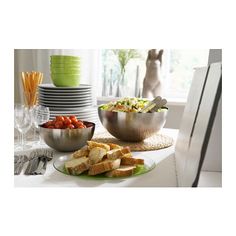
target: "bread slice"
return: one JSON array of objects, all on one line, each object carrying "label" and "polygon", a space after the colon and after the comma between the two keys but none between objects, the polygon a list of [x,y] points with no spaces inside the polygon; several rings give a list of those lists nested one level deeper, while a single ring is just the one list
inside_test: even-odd
[{"label": "bread slice", "polygon": [[100,143],[92,141],[87,141],[87,142],[89,149],[90,150],[94,148],[95,147],[99,147],[103,148],[107,151],[111,150],[110,149],[110,146],[108,144]]},{"label": "bread slice", "polygon": [[127,153],[123,155],[122,154],[122,158],[125,158],[132,157],[132,153]]},{"label": "bread slice", "polygon": [[86,157],[81,157],[77,159],[68,160],[70,161],[65,162],[65,168],[68,173],[72,175],[78,175],[89,169],[90,165],[89,164],[89,159]]},{"label": "bread slice", "polygon": [[95,147],[91,149],[89,153],[89,163],[92,165],[97,163],[101,161],[102,161],[103,157],[105,156],[107,152],[106,149],[99,147]]},{"label": "bread slice", "polygon": [[116,144],[111,143],[107,143],[110,147],[111,150],[116,149],[122,149],[122,146],[120,146]]},{"label": "bread slice", "polygon": [[132,176],[134,173],[134,169],[135,171],[136,166],[120,166],[120,167],[114,170],[110,171],[105,174],[108,177],[125,177]]},{"label": "bread slice", "polygon": [[122,157],[123,156],[123,152],[122,154],[121,149],[112,149],[114,150],[107,151],[107,159],[114,160]]},{"label": "bread slice", "polygon": [[95,175],[103,173],[109,171],[119,168],[120,164],[120,159],[115,159],[117,160],[106,160],[104,161],[91,166],[90,166],[89,170],[88,175]]},{"label": "bread slice", "polygon": [[128,147],[123,147],[121,150],[122,154],[124,155],[128,153],[131,153],[130,147],[126,146]]},{"label": "bread slice", "polygon": [[142,165],[144,164],[144,160],[142,159],[140,159],[129,157],[125,158],[122,158],[121,161],[121,165]]},{"label": "bread slice", "polygon": [[73,153],[72,156],[74,158],[78,158],[86,156],[88,156],[89,152],[88,147],[87,145],[83,147],[79,150]]}]

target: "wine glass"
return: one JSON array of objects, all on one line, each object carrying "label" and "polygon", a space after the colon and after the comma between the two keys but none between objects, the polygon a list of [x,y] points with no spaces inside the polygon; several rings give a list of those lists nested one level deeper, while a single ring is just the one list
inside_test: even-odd
[{"label": "wine glass", "polygon": [[[36,105],[38,106],[34,106],[32,111],[33,123],[34,125],[38,130],[39,126],[40,125],[41,125],[49,120],[50,116],[50,112],[49,108],[41,105]],[[42,140],[40,134],[39,137],[39,144],[42,144]]]},{"label": "wine glass", "polygon": [[20,104],[16,104],[14,110],[14,122],[15,128],[19,131],[20,137],[20,142],[21,150],[25,150],[25,147],[24,136],[29,130],[31,126],[32,122],[30,109],[29,108],[25,106]]}]

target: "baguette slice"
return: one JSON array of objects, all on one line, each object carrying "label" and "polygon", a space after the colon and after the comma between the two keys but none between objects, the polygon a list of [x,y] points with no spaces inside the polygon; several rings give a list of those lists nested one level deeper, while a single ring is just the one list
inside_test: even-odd
[{"label": "baguette slice", "polygon": [[122,146],[115,144],[111,143],[107,143],[110,147],[111,150],[116,149],[122,149]]},{"label": "baguette slice", "polygon": [[120,159],[115,159],[117,160],[106,160],[104,161],[91,166],[90,166],[89,170],[88,175],[95,175],[103,173],[109,171],[119,168],[120,164]]},{"label": "baguette slice", "polygon": [[132,153],[127,153],[123,155],[122,154],[122,158],[127,158],[132,157]]},{"label": "baguette slice", "polygon": [[91,149],[89,153],[89,163],[92,165],[97,163],[101,161],[102,161],[103,157],[105,156],[107,152],[106,149],[99,147],[95,147]]},{"label": "baguette slice", "polygon": [[72,156],[74,158],[78,158],[86,156],[88,156],[89,152],[88,147],[87,145],[83,147],[79,150],[73,153]]},{"label": "baguette slice", "polygon": [[122,149],[112,149],[114,150],[107,151],[107,159],[112,160],[114,160],[122,157],[123,155],[122,151],[120,150]]},{"label": "baguette slice", "polygon": [[130,147],[126,146],[128,147],[123,147],[121,150],[122,154],[124,155],[130,153],[131,153]]},{"label": "baguette slice", "polygon": [[87,141],[88,146],[90,150],[94,148],[94,147],[98,147],[103,148],[107,151],[111,150],[110,149],[110,146],[108,144],[100,143],[92,141]]},{"label": "baguette slice", "polygon": [[144,164],[144,160],[143,159],[139,159],[130,157],[125,157],[127,158],[122,158],[121,161],[121,165],[142,165]]},{"label": "baguette slice", "polygon": [[136,166],[120,166],[119,168],[108,172],[106,174],[107,177],[125,177],[132,176],[134,173],[134,169],[135,171]]},{"label": "baguette slice", "polygon": [[68,160],[70,161],[65,162],[65,168],[68,173],[72,175],[78,175],[89,169],[90,165],[89,164],[89,159],[86,157],[81,157],[77,159]]}]

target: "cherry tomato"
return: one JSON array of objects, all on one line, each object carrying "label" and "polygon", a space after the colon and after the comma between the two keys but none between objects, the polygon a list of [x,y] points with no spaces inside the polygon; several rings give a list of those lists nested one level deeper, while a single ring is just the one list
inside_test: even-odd
[{"label": "cherry tomato", "polygon": [[68,118],[64,120],[64,125],[67,126],[71,124],[72,123],[70,119]]},{"label": "cherry tomato", "polygon": [[57,129],[61,129],[63,126],[63,122],[61,121],[57,121],[55,124],[55,128]]},{"label": "cherry tomato", "polygon": [[74,128],[80,128],[78,127],[82,124],[78,122],[76,122],[72,124],[76,127]]},{"label": "cherry tomato", "polygon": [[68,118],[72,119],[76,118],[77,119],[75,115],[68,116],[70,117]]},{"label": "cherry tomato", "polygon": [[67,128],[72,129],[76,128],[75,127],[73,124],[69,124],[67,127]]},{"label": "cherry tomato", "polygon": [[63,122],[64,121],[64,117],[62,116],[56,116],[56,121],[62,121]]},{"label": "cherry tomato", "polygon": [[70,119],[73,125],[74,124],[78,122],[76,121],[78,121],[76,117],[74,118],[72,118]]}]

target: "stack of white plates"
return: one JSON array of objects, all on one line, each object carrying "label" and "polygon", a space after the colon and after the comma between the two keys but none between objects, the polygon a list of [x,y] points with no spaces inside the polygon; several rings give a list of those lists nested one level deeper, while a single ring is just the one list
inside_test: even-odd
[{"label": "stack of white plates", "polygon": [[77,87],[56,87],[52,84],[40,84],[38,87],[38,92],[39,104],[45,106],[49,107],[50,111],[50,119],[54,119],[55,117],[60,115],[65,116],[74,115],[78,117],[78,119],[89,121],[96,123],[98,123],[98,119],[97,110],[94,103],[95,99],[93,98],[91,85],[83,84]]}]

